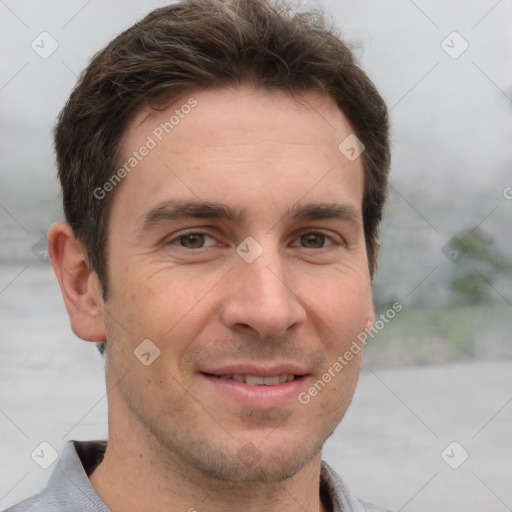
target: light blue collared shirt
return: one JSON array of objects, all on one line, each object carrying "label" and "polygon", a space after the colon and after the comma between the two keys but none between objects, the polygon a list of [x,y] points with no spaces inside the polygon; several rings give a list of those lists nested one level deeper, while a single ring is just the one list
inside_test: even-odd
[{"label": "light blue collared shirt", "polygon": [[[110,512],[107,507],[95,491],[89,481],[88,477],[102,458],[106,447],[106,441],[68,441],[45,489],[38,494],[10,508],[5,512]],[[351,495],[346,485],[336,473],[323,461],[320,478],[322,495],[330,502],[329,512],[390,512],[389,510],[366,503]]]}]

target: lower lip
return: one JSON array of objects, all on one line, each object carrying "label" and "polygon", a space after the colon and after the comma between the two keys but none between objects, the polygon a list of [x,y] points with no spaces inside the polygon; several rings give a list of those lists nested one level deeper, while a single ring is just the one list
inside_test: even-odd
[{"label": "lower lip", "polygon": [[286,382],[270,386],[260,385],[249,385],[244,382],[240,382],[230,379],[222,379],[217,377],[213,377],[203,374],[199,374],[203,379],[211,385],[215,387],[216,391],[220,392],[232,399],[236,400],[239,404],[245,407],[255,409],[269,409],[281,407],[294,400],[297,400],[298,395],[306,388],[308,376],[302,376]]}]

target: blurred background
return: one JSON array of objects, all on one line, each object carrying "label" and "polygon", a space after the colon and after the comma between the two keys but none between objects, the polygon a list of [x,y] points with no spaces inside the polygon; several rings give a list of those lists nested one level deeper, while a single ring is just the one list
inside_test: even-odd
[{"label": "blurred background", "polygon": [[[393,157],[389,197],[381,230],[381,256],[374,291],[377,313],[384,315],[396,301],[403,309],[368,341],[360,384],[346,418],[325,447],[324,458],[341,474],[356,495],[395,510],[512,511],[512,402],[512,235],[512,2],[508,0],[389,0],[383,3],[372,0],[311,0],[301,7],[329,14],[389,105],[392,127]],[[62,218],[52,143],[52,128],[79,74],[94,53],[150,10],[168,3],[159,1],[109,0],[27,1],[0,0],[0,383],[0,510],[41,489],[55,464],[43,469],[30,456],[45,441],[59,454],[67,439],[99,439],[107,436],[103,361],[93,346],[77,339],[72,332],[46,252],[46,232],[51,223]]]}]

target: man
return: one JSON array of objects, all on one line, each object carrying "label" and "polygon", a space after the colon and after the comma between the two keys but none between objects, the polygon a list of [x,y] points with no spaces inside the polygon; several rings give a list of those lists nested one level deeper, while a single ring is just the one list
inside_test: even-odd
[{"label": "man", "polygon": [[322,21],[261,0],[188,0],[155,11],[116,38],[90,62],[58,119],[55,141],[66,219],[50,227],[48,248],[75,335],[100,344],[105,356],[109,411],[109,442],[69,442],[45,490],[11,509],[15,511],[278,511],[344,511],[382,510],[353,497],[341,479],[321,459],[321,448],[347,411],[358,379],[362,353],[361,334],[372,326],[374,318],[371,284],[377,262],[377,231],[385,196],[389,161],[387,109],[370,80],[355,64],[347,47]]}]

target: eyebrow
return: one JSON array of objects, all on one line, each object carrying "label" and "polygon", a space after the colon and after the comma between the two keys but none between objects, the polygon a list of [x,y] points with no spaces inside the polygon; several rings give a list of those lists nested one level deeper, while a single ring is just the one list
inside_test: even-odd
[{"label": "eyebrow", "polygon": [[298,204],[294,205],[288,212],[288,216],[295,220],[305,220],[326,219],[333,218],[331,219],[347,220],[355,224],[362,224],[362,219],[360,214],[357,209],[350,205],[337,203],[313,203],[304,205]]},{"label": "eyebrow", "polygon": [[[140,231],[147,231],[164,222],[173,221],[190,218],[217,219],[235,222],[242,222],[248,217],[245,209],[238,205],[232,206],[221,203],[197,200],[168,200],[157,205],[142,216],[138,223]],[[357,209],[350,205],[335,203],[312,203],[308,204],[295,204],[290,208],[285,216],[293,220],[308,220],[331,219],[345,220],[357,225],[362,224],[362,218]]]}]

